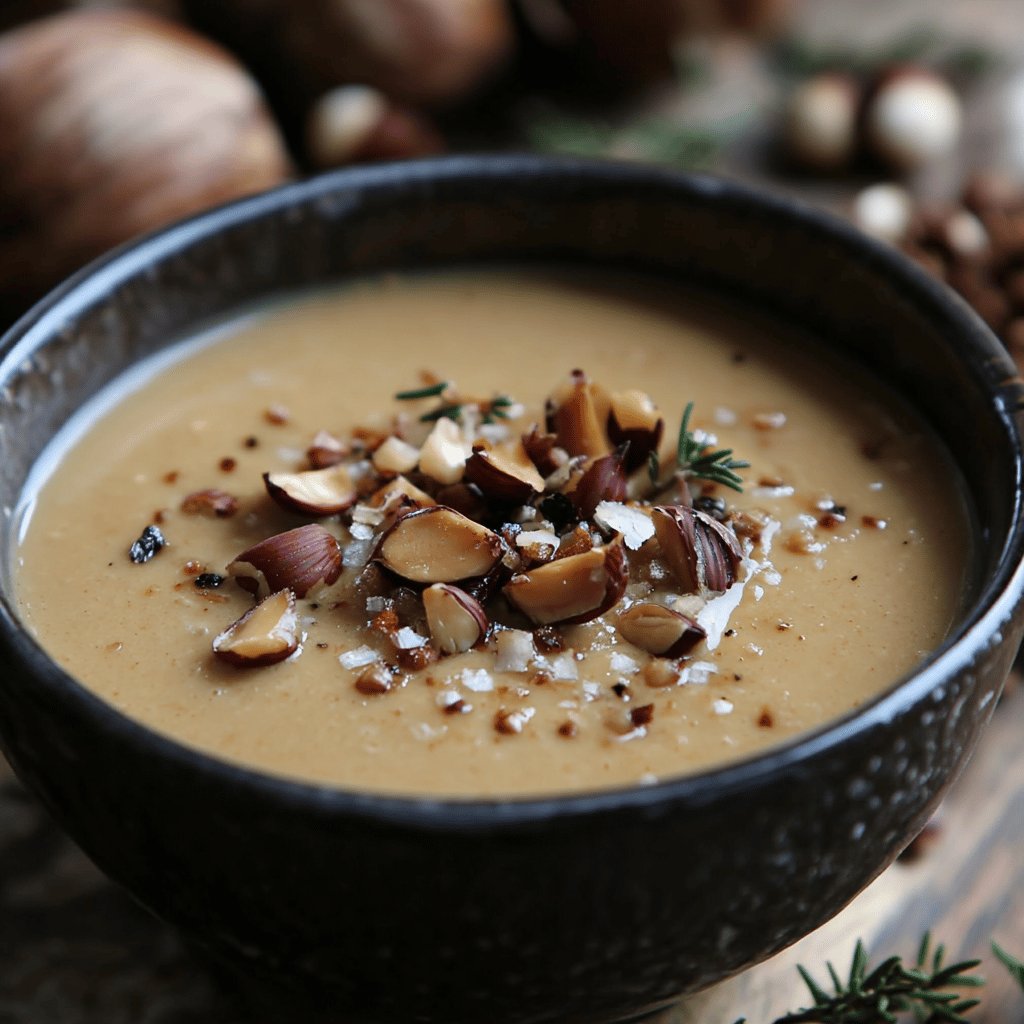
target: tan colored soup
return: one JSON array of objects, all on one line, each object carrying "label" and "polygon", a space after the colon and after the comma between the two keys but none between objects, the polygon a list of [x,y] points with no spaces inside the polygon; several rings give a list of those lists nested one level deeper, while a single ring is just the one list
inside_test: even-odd
[{"label": "tan colored soup", "polygon": [[[26,514],[18,583],[23,616],[57,660],[92,690],[131,716],[192,746],[271,772],[365,790],[434,795],[516,795],[600,789],[691,772],[742,757],[841,715],[884,690],[942,640],[955,613],[965,569],[965,516],[950,486],[950,471],[928,435],[891,402],[812,358],[777,325],[729,303],[615,278],[493,273],[433,278],[386,279],[281,306],[233,326],[224,338],[185,347],[187,356],[126,392],[67,449]],[[315,431],[387,423],[396,410],[393,394],[431,370],[478,394],[508,393],[533,412],[574,366],[611,388],[642,388],[657,401],[673,439],[686,401],[696,400],[694,422],[751,463],[743,495],[727,494],[731,506],[766,510],[775,521],[726,595],[738,607],[678,667],[677,684],[653,687],[644,674],[649,657],[607,628],[605,619],[560,629],[569,650],[539,657],[527,672],[498,673],[488,649],[456,654],[409,675],[387,694],[365,695],[352,685],[361,670],[338,662],[346,650],[385,643],[358,602],[298,601],[305,638],[299,655],[272,667],[238,669],[211,656],[211,639],[253,604],[232,581],[206,594],[195,588],[190,561],[216,573],[253,542],[306,521],[276,508],[261,485],[263,471],[297,468]],[[213,486],[240,500],[239,514],[222,520],[179,511],[184,495]],[[131,564],[125,550],[160,509],[168,546],[147,564]],[[521,711],[519,733],[495,729],[496,715]],[[286,424],[269,423],[265,410],[278,405],[291,410]],[[631,709],[649,706],[653,711],[634,726]]]}]

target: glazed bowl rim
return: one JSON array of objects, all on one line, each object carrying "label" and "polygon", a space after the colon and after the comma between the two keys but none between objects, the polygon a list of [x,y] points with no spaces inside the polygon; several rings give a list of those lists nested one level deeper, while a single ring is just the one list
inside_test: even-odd
[{"label": "glazed bowl rim", "polygon": [[359,790],[276,775],[219,758],[151,729],[110,705],[57,665],[21,622],[8,595],[0,593],[0,626],[17,654],[52,694],[95,722],[101,734],[113,736],[196,776],[209,777],[231,788],[249,790],[326,817],[342,815],[436,830],[485,830],[629,809],[643,810],[666,806],[704,806],[732,793],[753,789],[766,777],[794,770],[818,756],[894,719],[962,671],[988,646],[1002,641],[1000,631],[1024,595],[1024,517],[1022,513],[1022,441],[1014,419],[1021,405],[1015,368],[1000,344],[965,302],[889,246],[874,241],[841,219],[797,200],[719,178],[633,163],[523,154],[449,156],[341,169],[218,206],[123,245],[82,268],[41,300],[0,337],[0,382],[76,316],[146,269],[222,231],[327,197],[383,188],[447,181],[532,177],[566,181],[574,178],[636,188],[655,183],[686,196],[737,201],[770,217],[795,220],[822,239],[837,243],[850,258],[861,258],[908,290],[916,301],[972,342],[1006,376],[1005,386],[987,383],[1002,430],[1012,442],[1014,502],[996,573],[983,584],[972,605],[961,614],[951,635],[925,660],[863,706],[742,759],[693,773],[601,790],[530,797],[447,797],[407,796]]}]

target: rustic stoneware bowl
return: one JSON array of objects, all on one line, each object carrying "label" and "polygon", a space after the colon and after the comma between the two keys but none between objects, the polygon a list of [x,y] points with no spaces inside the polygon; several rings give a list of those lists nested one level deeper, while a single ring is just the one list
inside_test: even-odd
[{"label": "rustic stoneware bowl", "polygon": [[[718,181],[635,167],[517,158],[457,158],[340,172],[213,211],[132,246],[79,274],[21,321],[0,348],[0,552],[0,734],[17,773],[102,869],[216,960],[346,1022],[608,1022],[642,1014],[761,960],[826,921],[884,868],[924,822],[970,752],[991,712],[1019,642],[1022,581],[1020,387],[1008,358],[967,307],[900,258],[825,216]],[[607,264],[717,287],[800,324],[904,393],[943,438],[966,479],[976,517],[973,586],[953,635],[911,675],[856,713],[752,759],[700,775],[593,795],[497,802],[389,798],[289,782],[217,761],[154,734],[101,703],[60,670],[22,627],[11,594],[15,563],[11,514],[28,472],[47,440],[75,409],[124,368],[199,327],[269,296],[387,270],[512,261]]]}]

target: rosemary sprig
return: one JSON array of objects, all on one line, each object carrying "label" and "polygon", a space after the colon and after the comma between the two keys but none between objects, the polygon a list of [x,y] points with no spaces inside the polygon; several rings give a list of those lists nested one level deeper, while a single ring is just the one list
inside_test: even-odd
[{"label": "rosemary sprig", "polygon": [[434,422],[442,418],[447,418],[458,421],[461,417],[463,408],[463,403],[452,403],[448,404],[444,404],[423,414],[419,418],[420,422]]},{"label": "rosemary sprig", "polygon": [[685,408],[682,418],[677,446],[677,472],[688,478],[704,479],[730,488],[737,491],[742,491],[742,478],[734,471],[750,467],[749,462],[732,459],[732,449],[725,449],[714,451],[706,451],[706,445],[690,431],[689,425],[694,403],[690,401]]},{"label": "rosemary sprig", "polygon": [[401,391],[395,394],[395,399],[400,401],[421,399],[439,396],[448,388],[450,382],[446,381],[442,381],[435,384],[416,389]]},{"label": "rosemary sprig", "polygon": [[912,1012],[919,1024],[969,1024],[966,1013],[979,1004],[979,1000],[962,997],[961,989],[981,987],[985,979],[968,973],[978,966],[981,961],[971,960],[944,966],[945,951],[941,944],[932,951],[930,934],[926,933],[922,940],[915,966],[907,969],[899,956],[890,957],[869,972],[868,955],[862,942],[858,940],[846,982],[842,980],[830,962],[827,966],[834,992],[830,994],[818,984],[804,967],[799,965],[798,970],[814,1001],[812,1007],[789,1013],[775,1020],[772,1024],[897,1024],[897,1013]]},{"label": "rosemary sprig", "polygon": [[991,947],[994,954],[1007,969],[1019,985],[1024,991],[1024,962],[1014,957],[996,943],[992,942]]}]

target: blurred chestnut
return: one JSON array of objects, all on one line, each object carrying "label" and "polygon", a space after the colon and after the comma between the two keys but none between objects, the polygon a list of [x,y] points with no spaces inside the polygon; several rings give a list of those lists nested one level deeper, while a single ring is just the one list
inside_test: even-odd
[{"label": "blurred chestnut", "polygon": [[92,10],[67,13],[38,21],[0,36],[0,225],[0,295],[22,306],[85,262],[126,239],[212,205],[281,183],[291,171],[288,156],[255,84],[226,52],[180,25],[138,11]]},{"label": "blurred chestnut", "polygon": [[416,105],[442,104],[463,98],[499,69],[514,47],[513,26],[505,0],[217,0],[182,0],[191,19],[244,57],[280,95],[283,106],[303,105],[337,85],[357,83],[372,86],[401,102]]}]

